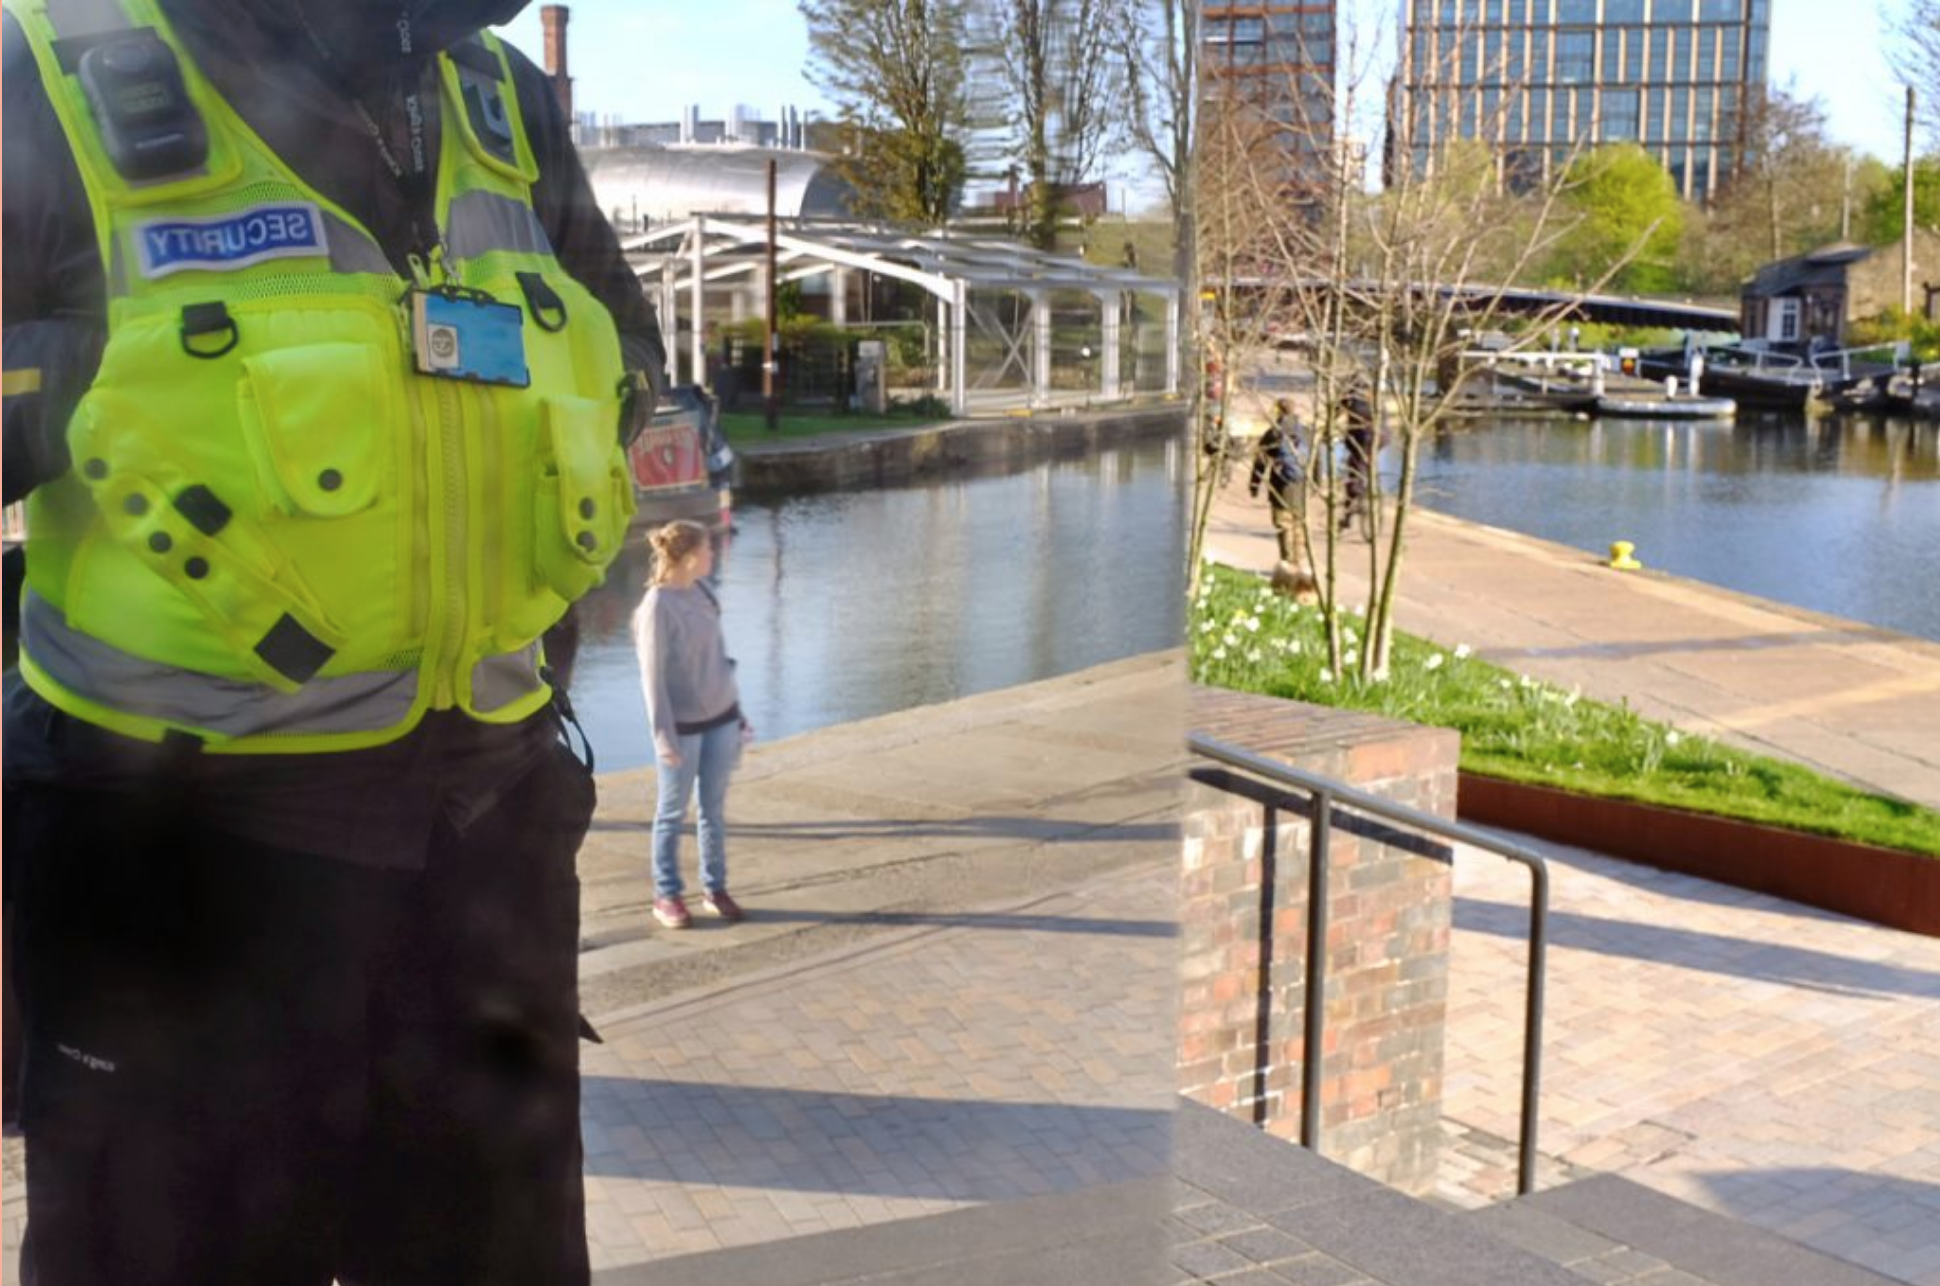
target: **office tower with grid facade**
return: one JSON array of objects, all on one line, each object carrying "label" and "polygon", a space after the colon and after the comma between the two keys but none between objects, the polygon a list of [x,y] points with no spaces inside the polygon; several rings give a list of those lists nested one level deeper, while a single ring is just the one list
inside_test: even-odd
[{"label": "office tower with grid facade", "polygon": [[1511,184],[1547,181],[1579,150],[1607,144],[1637,143],[1663,164],[1686,199],[1706,201],[1730,181],[1745,161],[1750,117],[1764,94],[1771,0],[1403,0],[1402,49],[1391,105],[1389,165],[1411,162],[1418,171],[1431,167],[1436,151],[1455,140],[1481,140],[1495,149]]},{"label": "office tower with grid facade", "polygon": [[1336,0],[1300,3],[1207,3],[1202,4],[1200,61],[1204,119],[1209,131],[1218,130],[1222,122],[1243,121],[1259,141],[1282,158],[1281,182],[1290,188],[1313,183],[1335,134],[1334,96],[1337,10]]}]

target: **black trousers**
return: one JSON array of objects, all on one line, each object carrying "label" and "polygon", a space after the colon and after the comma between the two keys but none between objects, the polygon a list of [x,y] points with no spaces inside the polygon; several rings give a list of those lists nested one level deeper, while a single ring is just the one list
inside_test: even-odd
[{"label": "black trousers", "polygon": [[589,773],[561,746],[503,792],[493,810],[460,832],[440,823],[422,872],[378,871],[238,840],[166,786],[138,796],[10,783],[6,798],[19,968],[28,1028],[23,1113],[29,1179],[22,1280],[37,1286],[318,1286],[442,1286],[588,1282],[577,1101],[577,853],[595,795]]}]

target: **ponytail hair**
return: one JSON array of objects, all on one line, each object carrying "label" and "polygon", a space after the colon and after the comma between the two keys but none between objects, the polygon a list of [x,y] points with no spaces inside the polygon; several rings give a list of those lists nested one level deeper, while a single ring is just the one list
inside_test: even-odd
[{"label": "ponytail hair", "polygon": [[666,584],[674,571],[684,560],[706,544],[708,536],[705,528],[698,523],[686,520],[675,520],[662,525],[650,533],[649,542],[656,558],[651,580],[654,585]]}]

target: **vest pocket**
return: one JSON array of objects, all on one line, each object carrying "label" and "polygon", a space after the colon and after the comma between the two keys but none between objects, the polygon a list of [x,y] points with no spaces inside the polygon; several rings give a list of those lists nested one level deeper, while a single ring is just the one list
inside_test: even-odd
[{"label": "vest pocket", "polygon": [[618,553],[634,509],[633,496],[616,437],[612,402],[592,399],[559,397],[546,399],[542,405],[542,430],[546,457],[535,501],[534,567],[541,582],[568,603],[577,599],[601,582],[606,568]]},{"label": "vest pocket", "polygon": [[273,508],[290,517],[343,518],[362,511],[376,502],[382,489],[384,465],[379,433],[398,422],[394,381],[385,378],[380,351],[364,343],[321,343],[263,353],[245,360],[238,396],[244,438],[255,464],[264,500]]}]

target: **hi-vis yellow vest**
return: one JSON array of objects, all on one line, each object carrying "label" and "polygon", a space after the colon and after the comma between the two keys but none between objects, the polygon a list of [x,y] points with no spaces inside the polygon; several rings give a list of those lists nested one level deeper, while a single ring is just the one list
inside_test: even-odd
[{"label": "hi-vis yellow vest", "polygon": [[[26,31],[89,196],[109,292],[108,340],[99,373],[68,427],[73,469],[31,496],[20,666],[31,687],[68,714],[147,741],[186,732],[214,752],[319,752],[372,746],[403,736],[430,710],[455,708],[485,722],[519,721],[547,703],[536,642],[617,555],[634,505],[618,434],[622,359],[611,315],[558,265],[529,198],[537,170],[502,50],[487,36],[440,60],[442,138],[436,176],[445,281],[521,307],[530,386],[522,389],[419,375],[412,356],[406,288],[372,236],[277,157],[193,66],[152,0],[6,0]],[[63,55],[93,35],[149,26],[174,48],[209,137],[206,161],[194,172],[130,184],[108,159],[86,96]],[[509,115],[511,142],[481,140],[464,100],[495,91]]]}]

